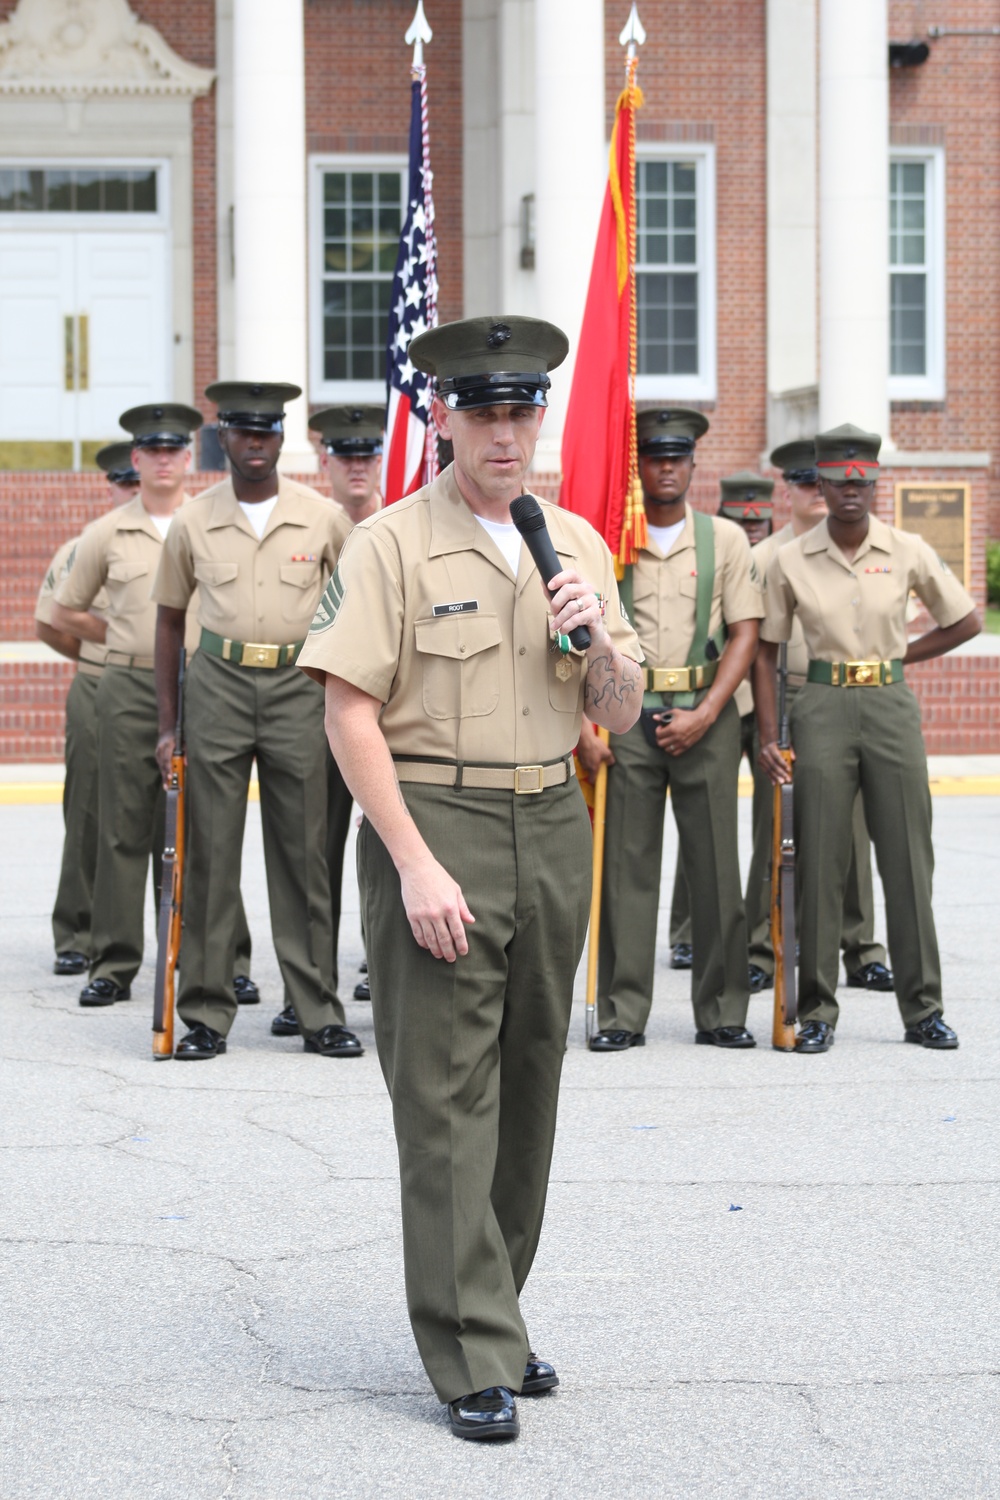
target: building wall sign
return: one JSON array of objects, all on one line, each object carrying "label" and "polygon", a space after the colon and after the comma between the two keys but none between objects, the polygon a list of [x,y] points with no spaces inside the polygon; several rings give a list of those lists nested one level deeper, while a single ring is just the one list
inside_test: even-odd
[{"label": "building wall sign", "polygon": [[897,482],[895,489],[895,525],[901,529],[921,535],[964,584],[966,588],[970,587],[971,559],[970,537],[971,521],[971,487],[967,484]]},{"label": "building wall sign", "polygon": [[182,59],[153,27],[140,21],[124,0],[21,0],[14,12],[0,27],[0,93],[57,95],[74,99],[96,94],[194,96],[208,92],[215,74]]}]

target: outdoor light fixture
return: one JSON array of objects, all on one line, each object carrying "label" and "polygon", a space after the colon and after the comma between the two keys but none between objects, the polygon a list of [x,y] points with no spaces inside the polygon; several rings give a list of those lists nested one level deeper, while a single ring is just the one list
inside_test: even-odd
[{"label": "outdoor light fixture", "polygon": [[532,193],[522,196],[520,207],[520,264],[522,269],[535,269],[535,195]]},{"label": "outdoor light fixture", "polygon": [[895,69],[918,67],[926,62],[930,53],[930,49],[926,42],[915,40],[907,42],[889,42],[889,62],[890,68]]}]

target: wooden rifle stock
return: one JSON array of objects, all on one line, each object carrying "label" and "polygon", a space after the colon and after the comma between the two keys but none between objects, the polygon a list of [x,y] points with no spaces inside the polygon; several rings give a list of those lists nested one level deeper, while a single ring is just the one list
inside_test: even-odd
[{"label": "wooden rifle stock", "polygon": [[[797,1011],[796,972],[794,801],[792,781],[774,786],[771,872],[770,928],[775,967],[772,1043],[776,1050],[793,1051],[796,1044],[794,1027]],[[793,765],[786,702],[787,674],[787,645],[781,644],[779,660],[779,748],[790,773]]]},{"label": "wooden rifle stock", "polygon": [[169,783],[166,793],[165,839],[162,860],[162,875],[158,927],[158,947],[154,994],[153,1023],[153,1056],[158,1059],[173,1057],[173,1043],[176,969],[181,940],[185,827],[185,769],[183,735],[183,695],[186,654],[182,646],[179,659],[177,720]]}]

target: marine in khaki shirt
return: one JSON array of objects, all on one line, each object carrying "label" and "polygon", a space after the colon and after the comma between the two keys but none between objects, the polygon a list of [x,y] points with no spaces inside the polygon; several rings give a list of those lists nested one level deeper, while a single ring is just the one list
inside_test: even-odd
[{"label": "marine in khaki shirt", "polygon": [[[70,570],[57,589],[53,622],[84,640],[104,642],[106,664],[95,694],[99,763],[99,822],[89,982],[79,996],[83,1006],[105,1006],[127,997],[143,956],[143,922],[147,871],[151,857],[157,881],[163,833],[164,801],[156,761],[156,698],[152,671],[155,613],[150,591],[167,530],[185,498],[184,481],[190,462],[190,435],[202,423],[200,414],[188,406],[166,403],[132,408],[119,419],[132,436],[132,457],[140,477],[139,495],[96,520],[81,536]],[[107,600],[106,619],[97,619],[92,610],[103,589]]]},{"label": "marine in khaki shirt", "polygon": [[[789,778],[776,746],[774,670],[778,643],[790,637],[794,617],[800,619],[809,655],[808,680],[795,699],[791,719],[794,766],[796,830],[801,897],[798,1052],[822,1052],[831,1045],[838,1014],[836,989],[844,891],[851,855],[852,808],[859,789],[884,888],[895,988],[907,1040],[936,1049],[957,1047],[957,1036],[942,1020],[941,976],[931,896],[933,861],[930,796],[918,705],[903,677],[904,664],[939,656],[977,633],[980,627],[972,598],[920,537],[900,531],[871,515],[881,438],[848,424],[816,437],[816,461],[829,518],[776,553],[768,566],[765,619],[754,678],[764,765],[775,782]],[[908,644],[906,628],[907,599],[913,589],[938,623],[937,628]]]},{"label": "marine in khaki shirt", "polygon": [[[752,661],[762,609],[761,591],[745,534],[729,519],[696,513],[685,499],[693,474],[695,444],[710,425],[702,413],[678,406],[643,410],[638,417],[639,468],[650,538],[620,585],[645,655],[646,692],[641,723],[602,749],[597,737],[584,732],[578,752],[591,773],[602,754],[609,764],[598,1000],[600,1030],[589,1043],[594,1052],[620,1051],[645,1044],[645,1029],[652,1003],[666,794],[669,787],[690,900],[692,932],[692,997],[697,1043],[742,1048],[756,1045],[745,1024],[749,1000],[747,938],[737,846],[737,788],[741,743],[741,719],[733,698]],[[706,594],[707,609],[701,636],[697,639],[699,588]]]},{"label": "marine in khaki shirt", "polygon": [[169,775],[177,707],[177,670],[186,610],[197,589],[198,649],[186,673],[185,706],[189,832],[179,1013],[190,1029],[174,1049],[177,1060],[208,1060],[224,1052],[238,1003],[232,977],[239,919],[239,875],[250,773],[257,761],[273,936],[285,991],[306,1051],[328,1056],[360,1056],[362,1046],[348,1029],[334,986],[329,880],[324,855],[326,800],[322,694],[293,665],[349,528],[341,511],[320,494],[277,474],[285,403],[302,395],[294,384],[227,382],[209,386],[205,396],[219,404],[220,435],[233,475],[187,504],[174,520],[152,591],[158,607],[156,662],[160,730],[157,753],[163,778]]},{"label": "marine in khaki shirt", "polygon": [[[534,451],[550,376],[568,350],[564,334],[538,319],[486,317],[432,329],[409,344],[415,368],[439,379],[432,412],[440,435],[453,443],[455,460],[436,481],[356,526],[321,604],[299,664],[325,681],[330,744],[365,815],[359,836],[359,867],[378,1054],[391,1096],[399,1155],[407,1297],[413,1329],[426,1370],[459,1438],[517,1435],[514,1393],[546,1390],[559,1383],[553,1367],[534,1356],[517,1300],[532,1263],[541,1228],[575,971],[586,929],[593,852],[586,810],[570,763],[583,705],[612,728],[628,728],[640,708],[639,643],[620,613],[610,556],[601,538],[579,516],[541,506],[558,560],[554,594],[548,595],[511,519]],[[570,651],[566,633],[581,625],[591,634],[586,654]]]}]

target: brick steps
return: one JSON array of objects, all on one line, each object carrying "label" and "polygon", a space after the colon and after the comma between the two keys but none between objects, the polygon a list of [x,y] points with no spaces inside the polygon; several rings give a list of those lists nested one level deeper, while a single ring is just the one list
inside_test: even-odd
[{"label": "brick steps", "polygon": [[[977,657],[961,656],[915,666],[907,670],[907,678],[920,700],[928,755],[1000,754],[1000,656]],[[65,697],[75,670],[69,662],[0,663],[0,762],[62,760]]]}]

